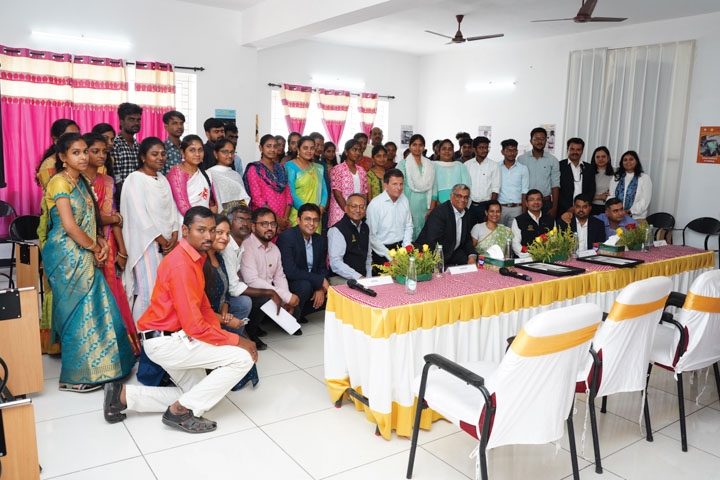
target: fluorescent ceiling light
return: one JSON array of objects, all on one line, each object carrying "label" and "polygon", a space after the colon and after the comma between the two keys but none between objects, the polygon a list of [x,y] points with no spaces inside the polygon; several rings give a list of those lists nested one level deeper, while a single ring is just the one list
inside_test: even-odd
[{"label": "fluorescent ceiling light", "polygon": [[508,90],[512,90],[516,88],[516,80],[508,80],[506,81],[496,81],[474,82],[470,82],[466,84],[466,89],[468,92],[491,91]]},{"label": "fluorescent ceiling light", "polygon": [[343,78],[325,75],[317,75],[313,74],[311,77],[311,83],[317,87],[326,88],[338,88],[355,90],[359,90],[365,88],[365,82],[361,80]]},{"label": "fluorescent ceiling light", "polygon": [[32,31],[32,35],[43,38],[79,42],[89,44],[114,46],[128,48],[132,45],[130,42],[121,40],[103,39],[102,38],[88,37],[82,34],[80,35],[74,35],[55,33]]}]

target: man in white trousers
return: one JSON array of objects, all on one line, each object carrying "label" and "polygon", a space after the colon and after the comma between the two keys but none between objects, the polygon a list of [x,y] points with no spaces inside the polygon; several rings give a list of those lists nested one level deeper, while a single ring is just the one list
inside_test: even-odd
[{"label": "man in white trousers", "polygon": [[[214,313],[205,294],[203,268],[205,253],[211,248],[215,234],[215,222],[212,212],[204,207],[193,207],[185,214],[183,224],[183,238],[174,250],[163,259],[159,266],[150,306],[137,323],[147,356],[167,371],[177,387],[152,387],[128,385],[115,382],[105,385],[104,418],[111,424],[125,419],[124,409],[142,412],[163,412],[162,423],[190,433],[204,433],[217,429],[217,423],[201,416],[220,401],[238,381],[242,379],[257,360],[257,349],[253,342],[221,328],[219,317]],[[241,321],[233,317],[225,321],[227,326],[237,329],[241,326]],[[206,369],[213,370],[206,375]]]}]

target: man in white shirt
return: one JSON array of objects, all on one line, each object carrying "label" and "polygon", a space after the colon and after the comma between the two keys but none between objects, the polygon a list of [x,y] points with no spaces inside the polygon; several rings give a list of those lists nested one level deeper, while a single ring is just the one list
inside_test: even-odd
[{"label": "man in white shirt", "polygon": [[378,127],[373,127],[370,132],[369,144],[365,148],[363,155],[367,157],[371,157],[373,148],[378,145],[382,145],[382,143],[384,136],[382,129]]},{"label": "man in white shirt", "polygon": [[500,166],[495,162],[487,158],[489,150],[490,141],[487,137],[479,136],[474,139],[472,144],[475,151],[475,158],[469,160],[464,164],[470,176],[472,182],[471,187],[471,203],[468,209],[472,216],[473,224],[480,223],[485,221],[485,211],[488,200],[497,200],[501,184],[501,177]]},{"label": "man in white shirt", "polygon": [[370,231],[370,241],[373,263],[380,264],[391,260],[388,250],[412,244],[413,226],[408,200],[403,194],[404,180],[403,173],[397,169],[389,169],[383,177],[384,192],[372,200],[367,209],[367,221]]},{"label": "man in white shirt", "polygon": [[516,256],[520,258],[525,258],[529,256],[528,252],[523,251],[523,247],[527,247],[534,241],[536,237],[547,233],[555,227],[555,222],[553,217],[547,214],[542,214],[543,202],[543,197],[541,192],[536,189],[532,189],[527,192],[527,206],[528,210],[514,219],[511,227],[513,234],[512,247]]}]

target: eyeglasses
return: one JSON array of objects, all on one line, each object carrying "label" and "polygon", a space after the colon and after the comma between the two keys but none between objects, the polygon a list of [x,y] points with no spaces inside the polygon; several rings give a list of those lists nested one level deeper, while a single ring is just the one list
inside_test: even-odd
[{"label": "eyeglasses", "polygon": [[302,223],[303,222],[310,223],[319,223],[321,219],[317,218],[309,218],[305,217],[307,218],[301,218]]},{"label": "eyeglasses", "polygon": [[545,141],[548,139],[545,137],[532,137],[531,141]]},{"label": "eyeglasses", "polygon": [[265,221],[261,222],[255,222],[255,224],[260,226],[263,228],[271,228],[269,227],[276,228],[278,225],[278,223],[274,221],[272,222]]},{"label": "eyeglasses", "polygon": [[352,210],[364,210],[366,209],[366,205],[362,204],[349,204],[348,207]]},{"label": "eyeglasses", "polygon": [[235,151],[233,150],[220,150],[220,154],[221,153],[225,155],[233,155],[234,157]]},{"label": "eyeglasses", "polygon": [[470,197],[469,195],[464,195],[453,193],[453,197],[454,196],[459,199],[463,200],[468,201]]},{"label": "eyeglasses", "polygon": [[242,224],[246,223],[250,223],[250,218],[236,217],[232,220]]}]

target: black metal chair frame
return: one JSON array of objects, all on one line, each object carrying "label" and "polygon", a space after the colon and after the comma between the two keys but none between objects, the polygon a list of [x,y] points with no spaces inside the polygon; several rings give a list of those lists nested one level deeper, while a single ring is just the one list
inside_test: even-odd
[{"label": "black metal chair frame", "polygon": [[[481,436],[479,440],[479,449],[478,453],[482,480],[488,480],[486,449],[491,424],[495,414],[495,408],[492,404],[491,396],[485,385],[484,379],[475,373],[438,354],[429,354],[424,357],[425,365],[423,369],[417,403],[409,460],[406,478],[411,480],[419,433],[419,428],[422,411],[428,407],[425,401],[425,392],[427,384],[427,379],[430,367],[435,366],[476,388],[481,392],[485,403],[484,414]],[[579,480],[579,472],[572,418],[574,406],[574,397],[567,420],[567,425],[573,474],[575,480]]]},{"label": "black metal chair frame", "polygon": [[[13,215],[17,218],[17,214],[14,208],[10,203],[0,200],[0,206],[5,210],[4,215],[0,216],[0,218],[6,218]],[[14,282],[12,278],[12,270],[14,259],[14,248],[12,251],[10,262],[10,274],[0,273],[0,276],[5,276],[8,280],[9,284],[8,288],[12,289],[15,287]],[[9,234],[8,237],[0,239],[0,243],[9,243],[10,241]],[[6,259],[3,260],[6,261]]]},{"label": "black metal chair frame", "polygon": [[[692,231],[694,231],[701,234],[705,234],[704,249],[709,251],[708,244],[710,237],[717,235],[718,237],[718,241],[720,242],[720,221],[712,217],[699,217],[689,222],[682,230],[682,238],[683,242],[682,245],[685,246],[686,244],[686,240],[685,233],[688,228]],[[696,230],[690,227],[691,224],[701,220],[708,220],[716,223],[716,229],[710,233]],[[718,250],[711,250],[720,253],[720,244]]]},{"label": "black metal chair frame", "polygon": [[[681,447],[683,452],[688,452],[684,398],[684,392],[682,372],[677,373],[677,385],[681,439]],[[674,319],[672,314],[665,312],[660,323],[669,323],[678,329],[680,336],[677,358],[679,360],[686,351],[686,333],[684,328],[678,321]],[[674,306],[672,307],[682,308],[686,295],[678,292],[672,292],[666,303],[665,307]],[[718,394],[720,395],[720,370],[717,361],[713,367]],[[648,367],[648,381],[653,364],[651,362]],[[646,395],[646,421],[649,416]]]},{"label": "black metal chair frame", "polygon": [[[669,237],[672,241],[672,232],[680,229],[675,228],[676,220],[672,214],[665,212],[657,212],[648,216],[646,220],[648,224],[652,224],[655,230],[652,234],[655,239],[659,231],[664,229],[665,233],[665,241]],[[669,221],[665,224],[659,219],[665,219]]]},{"label": "black metal chair frame", "polygon": [[[25,238],[21,236],[16,237],[13,233],[14,231],[13,227],[18,220],[32,217],[40,219],[40,217],[36,215],[23,215],[15,217],[11,223],[8,230],[10,238],[10,241],[14,243],[12,248],[10,270],[10,277],[12,277],[15,264],[15,244],[26,242],[30,240],[36,240],[37,236],[33,238]],[[39,292],[41,300],[44,299],[44,291],[43,270],[41,254],[38,260],[39,286]]]}]

